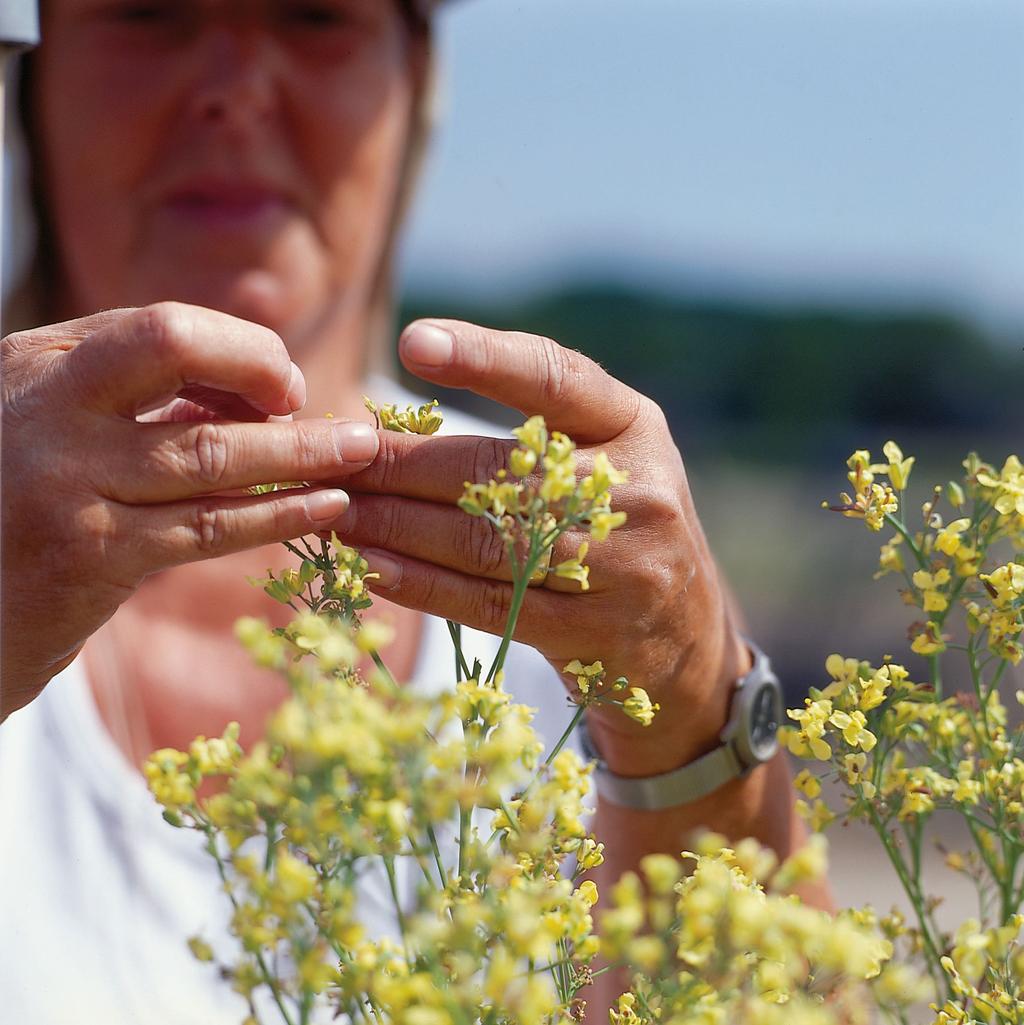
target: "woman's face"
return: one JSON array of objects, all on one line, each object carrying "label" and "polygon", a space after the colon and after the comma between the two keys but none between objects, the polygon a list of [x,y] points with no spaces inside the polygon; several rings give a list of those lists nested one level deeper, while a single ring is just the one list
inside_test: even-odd
[{"label": "woman's face", "polygon": [[266,324],[288,337],[310,329],[339,307],[365,302],[384,245],[410,121],[417,51],[396,0],[47,0],[33,99],[45,189],[55,229],[69,314],[172,298],[209,306]]}]

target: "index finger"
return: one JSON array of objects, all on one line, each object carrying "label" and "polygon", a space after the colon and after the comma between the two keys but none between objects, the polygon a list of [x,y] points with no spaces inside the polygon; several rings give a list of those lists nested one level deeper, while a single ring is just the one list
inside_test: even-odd
[{"label": "index finger", "polygon": [[265,414],[285,415],[301,407],[304,397],[304,382],[279,336],[269,329],[220,312],[174,302],[165,302],[130,311],[105,321],[66,353],[64,366],[88,402],[128,417],[163,404],[178,393],[190,398],[214,393],[236,396],[243,403]]},{"label": "index finger", "polygon": [[550,427],[565,432],[578,441],[596,443],[608,441],[625,431],[640,415],[641,395],[609,375],[594,361],[545,337],[518,332],[503,332],[459,321],[430,319],[411,323],[400,337],[399,350],[403,364],[419,377],[444,386],[468,389],[516,409],[526,415],[542,414]]}]

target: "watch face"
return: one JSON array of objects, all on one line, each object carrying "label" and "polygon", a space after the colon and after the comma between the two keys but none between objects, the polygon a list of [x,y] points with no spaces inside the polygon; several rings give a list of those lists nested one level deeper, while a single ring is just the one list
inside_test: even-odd
[{"label": "watch face", "polygon": [[776,747],[780,708],[778,686],[767,682],[761,684],[753,700],[750,717],[750,741],[753,752],[761,761],[771,757]]}]

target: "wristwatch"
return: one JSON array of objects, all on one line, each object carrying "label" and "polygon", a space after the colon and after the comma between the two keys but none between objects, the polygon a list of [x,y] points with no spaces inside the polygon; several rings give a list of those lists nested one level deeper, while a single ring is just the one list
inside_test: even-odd
[{"label": "wristwatch", "polygon": [[594,746],[583,718],[579,725],[581,743],[585,757],[595,762],[594,779],[600,796],[617,805],[640,810],[660,810],[683,805],[711,793],[730,780],[746,775],[755,767],[771,759],[778,749],[777,734],[783,711],[783,699],[781,687],[765,653],[749,639],[744,638],[753,658],[753,668],[736,682],[728,721],[720,736],[721,743],[718,747],[682,767],[659,775],[636,778],[618,776],[611,772]]}]

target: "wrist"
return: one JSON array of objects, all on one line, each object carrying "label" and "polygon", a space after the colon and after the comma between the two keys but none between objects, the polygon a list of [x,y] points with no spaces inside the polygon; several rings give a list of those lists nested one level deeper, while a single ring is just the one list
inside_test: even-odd
[{"label": "wrist", "polygon": [[595,747],[584,722],[580,736],[584,754],[596,763],[594,777],[598,792],[603,799],[638,811],[663,811],[683,807],[720,790],[727,784],[750,775],[753,770],[771,760],[779,750],[777,734],[782,710],[782,691],[766,654],[752,641],[746,640],[753,666],[733,683],[728,721],[719,733],[717,742],[710,750],[674,769],[638,777],[615,772]]},{"label": "wrist", "polygon": [[701,648],[685,653],[671,682],[649,689],[650,697],[662,707],[648,727],[630,720],[618,708],[593,706],[587,712],[589,733],[609,770],[622,777],[645,777],[672,771],[697,759],[720,745],[720,736],[728,721],[736,682],[752,668],[752,657],[749,649],[727,615],[723,615],[722,629]]}]

